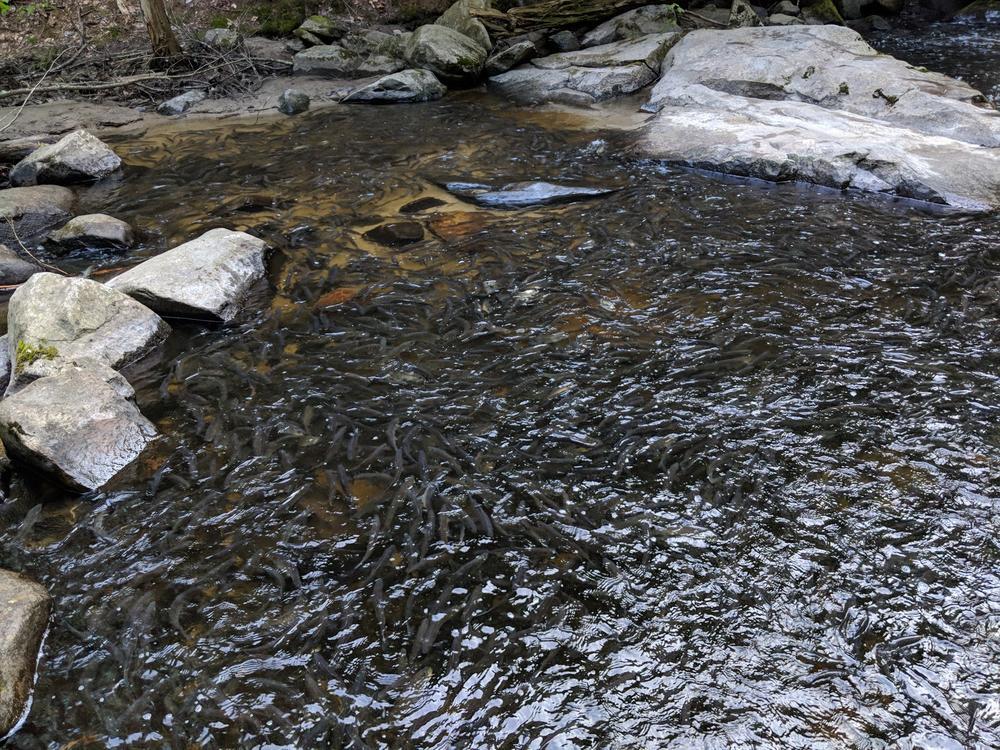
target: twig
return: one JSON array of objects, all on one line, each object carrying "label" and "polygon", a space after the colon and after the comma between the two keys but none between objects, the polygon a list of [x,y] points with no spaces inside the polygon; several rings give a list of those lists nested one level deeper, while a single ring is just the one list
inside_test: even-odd
[{"label": "twig", "polygon": [[30,252],[20,239],[12,221],[9,217],[3,216],[11,231],[12,235],[22,251],[28,255],[36,264],[54,271],[62,275],[68,275],[66,272],[56,267],[43,262]]}]

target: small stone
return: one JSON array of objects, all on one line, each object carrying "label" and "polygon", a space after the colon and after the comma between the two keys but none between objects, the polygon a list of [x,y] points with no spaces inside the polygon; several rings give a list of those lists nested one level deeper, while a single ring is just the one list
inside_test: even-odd
[{"label": "small stone", "polygon": [[446,201],[430,196],[426,196],[409,202],[403,205],[398,211],[402,214],[409,214],[418,213],[429,209],[446,205]]},{"label": "small stone", "polygon": [[134,392],[123,377],[108,367],[91,362],[82,366],[73,365],[55,374],[36,380],[0,402],[0,435],[11,456],[53,476],[72,490],[88,491],[100,488],[134,460],[156,436],[156,429],[139,411],[133,402]]},{"label": "small stone", "polygon": [[315,15],[307,18],[294,33],[300,38],[311,43],[311,39],[316,39],[318,44],[323,44],[338,40],[350,30],[350,23],[342,19],[333,19],[320,15]]},{"label": "small stone", "polygon": [[173,116],[182,114],[187,111],[193,106],[206,99],[206,93],[201,90],[191,90],[166,101],[160,104],[157,108],[157,112],[162,115]]},{"label": "small stone", "polygon": [[484,72],[487,76],[498,75],[507,71],[529,60],[537,55],[537,47],[533,42],[526,40],[511,45],[498,52],[488,59],[485,65]]},{"label": "small stone", "polygon": [[0,658],[0,740],[19,724],[29,709],[31,693],[34,685],[36,665],[52,606],[51,597],[42,586],[19,574],[8,570],[0,569]]},{"label": "small stone", "polygon": [[11,365],[10,352],[8,340],[8,336],[5,334],[0,337],[0,391],[5,391],[8,386],[11,373]]},{"label": "small stone", "polygon": [[768,11],[772,14],[783,14],[793,16],[798,16],[800,13],[800,9],[797,3],[793,2],[790,0],[779,0],[781,1],[772,6]]},{"label": "small stone", "polygon": [[134,245],[134,233],[132,227],[126,222],[105,214],[91,214],[74,217],[65,225],[48,236],[48,243],[56,249],[66,251],[89,248],[125,250]]},{"label": "small stone", "polygon": [[549,43],[559,52],[571,52],[581,49],[580,41],[574,33],[568,30],[563,30],[551,35],[548,39]]},{"label": "small stone", "polygon": [[230,50],[236,48],[239,44],[240,38],[236,31],[226,28],[214,28],[206,31],[204,35],[203,40],[206,44],[216,49],[223,50]]},{"label": "small stone", "polygon": [[115,172],[121,167],[121,160],[111,148],[85,130],[78,130],[65,136],[54,144],[40,147],[12,168],[9,175],[9,182],[15,186],[30,186],[40,184],[53,184],[60,185],[98,180]]},{"label": "small stone", "polygon": [[316,46],[321,46],[325,44],[323,40],[317,36],[305,30],[300,29],[295,32],[300,42],[300,48]]},{"label": "small stone", "polygon": [[380,225],[364,233],[364,237],[370,241],[389,247],[397,248],[418,242],[423,239],[423,228],[420,223],[409,221],[402,222],[391,222]]},{"label": "small stone", "polygon": [[22,283],[35,274],[43,270],[40,266],[33,262],[22,258],[7,246],[0,244],[0,285],[12,285]]},{"label": "small stone", "polygon": [[768,17],[768,24],[772,26],[777,26],[800,25],[804,23],[799,17],[780,13],[776,13]]},{"label": "small stone", "polygon": [[487,219],[489,215],[480,211],[449,211],[433,215],[429,227],[432,233],[439,238],[445,241],[455,241],[481,232],[486,226]]},{"label": "small stone", "polygon": [[282,113],[290,116],[304,112],[308,110],[310,106],[310,97],[304,92],[297,89],[291,88],[286,90],[279,96],[278,106],[278,110]]},{"label": "small stone", "polygon": [[264,241],[246,233],[220,228],[211,230],[195,239],[147,260],[108,282],[106,286],[132,296],[161,315],[189,318],[218,322],[228,322],[241,313],[251,289],[265,277],[264,262],[268,247]]},{"label": "small stone", "polygon": [[893,29],[893,24],[883,17],[877,15],[873,15],[866,18],[869,23],[871,28],[876,31],[883,32],[887,32]]}]

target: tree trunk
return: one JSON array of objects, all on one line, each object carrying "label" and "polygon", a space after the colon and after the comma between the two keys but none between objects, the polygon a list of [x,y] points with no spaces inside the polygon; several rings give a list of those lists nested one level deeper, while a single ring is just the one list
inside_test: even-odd
[{"label": "tree trunk", "polygon": [[145,24],[150,38],[154,57],[159,58],[175,58],[181,54],[181,49],[176,37],[173,32],[164,5],[164,0],[140,0],[140,7],[145,20]]}]

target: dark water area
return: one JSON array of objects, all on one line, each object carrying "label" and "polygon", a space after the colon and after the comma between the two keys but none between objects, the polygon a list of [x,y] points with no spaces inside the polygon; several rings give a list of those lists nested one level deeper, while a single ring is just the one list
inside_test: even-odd
[{"label": "dark water area", "polygon": [[[0,508],[0,565],[32,574],[53,592],[57,604],[30,719],[10,748],[196,747],[265,748],[995,748],[1000,736],[1000,220],[943,214],[908,204],[808,188],[729,181],[631,160],[614,136],[562,127],[558,116],[530,115],[472,93],[429,105],[358,108],[202,131],[156,134],[116,143],[129,165],[122,181],[87,191],[84,203],[136,223],[150,255],[219,225],[249,230],[275,245],[270,282],[247,319],[227,329],[178,327],[161,359],[130,374],[142,408],[164,435],[152,450],[104,491],[75,499],[27,478],[14,479]],[[464,204],[435,187],[442,180],[498,182],[539,178],[621,187],[609,198],[506,212]],[[362,235],[382,221],[420,221],[425,239],[402,249],[381,248]],[[414,214],[400,209],[426,196],[445,202]]]}]

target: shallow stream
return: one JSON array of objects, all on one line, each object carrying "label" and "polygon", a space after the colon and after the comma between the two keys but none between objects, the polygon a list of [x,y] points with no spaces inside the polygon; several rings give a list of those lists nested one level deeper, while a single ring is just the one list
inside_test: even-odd
[{"label": "shallow stream", "polygon": [[[77,499],[29,478],[15,478],[0,505],[0,564],[34,575],[53,592],[57,605],[30,722],[9,744],[14,748],[189,747],[264,748],[992,748],[1000,740],[1000,220],[944,214],[909,204],[796,186],[735,181],[634,161],[614,136],[572,127],[564,115],[522,112],[472,92],[429,105],[348,108],[289,119],[151,134],[114,143],[129,163],[122,180],[83,192],[84,207],[122,217],[142,231],[147,256],[221,225],[253,231],[276,247],[270,280],[249,317],[229,329],[177,326],[163,357],[131,373],[142,408],[163,434],[154,448],[103,492]],[[620,187],[606,199],[529,210],[485,211],[450,197],[436,183],[452,179],[498,183],[537,178]],[[933,36],[891,40],[910,61],[969,76],[968,43],[955,36],[950,58]],[[426,238],[401,250],[381,247],[362,236],[379,222],[420,221]],[[996,53],[969,80],[986,88],[998,80]],[[406,214],[424,197],[444,203]]]}]

